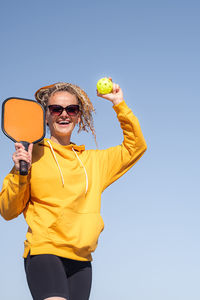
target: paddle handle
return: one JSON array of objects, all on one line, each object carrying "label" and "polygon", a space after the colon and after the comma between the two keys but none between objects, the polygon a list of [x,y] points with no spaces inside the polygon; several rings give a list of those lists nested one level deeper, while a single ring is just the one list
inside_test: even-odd
[{"label": "paddle handle", "polygon": [[[22,160],[20,160],[20,175],[27,175],[28,173],[28,163],[26,161]],[[20,141],[20,143],[24,146],[26,151],[28,151],[29,143],[24,141]]]}]

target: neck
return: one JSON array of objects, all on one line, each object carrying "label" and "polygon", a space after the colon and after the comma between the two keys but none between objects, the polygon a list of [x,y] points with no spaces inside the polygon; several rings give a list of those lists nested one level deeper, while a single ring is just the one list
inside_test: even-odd
[{"label": "neck", "polygon": [[66,146],[70,144],[70,138],[69,136],[61,137],[57,137],[51,136],[50,139],[54,142],[61,145]]}]

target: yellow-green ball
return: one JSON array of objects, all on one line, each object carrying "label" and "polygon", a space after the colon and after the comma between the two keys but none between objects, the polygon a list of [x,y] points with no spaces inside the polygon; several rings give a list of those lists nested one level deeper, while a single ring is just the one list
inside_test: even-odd
[{"label": "yellow-green ball", "polygon": [[97,83],[97,89],[100,94],[106,94],[111,93],[113,88],[113,84],[111,80],[105,77],[106,78],[101,78]]}]

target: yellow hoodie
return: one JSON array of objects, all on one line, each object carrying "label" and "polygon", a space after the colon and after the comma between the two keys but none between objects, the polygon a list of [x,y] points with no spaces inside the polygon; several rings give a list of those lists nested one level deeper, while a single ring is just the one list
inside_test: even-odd
[{"label": "yellow hoodie", "polygon": [[22,176],[13,168],[4,180],[2,190],[0,196],[0,213],[6,220],[10,220],[16,217],[23,212],[25,218],[28,225],[28,231],[26,237],[24,253],[23,257],[27,257],[30,250],[31,255],[44,254],[54,254],[59,256],[82,261],[92,260],[91,252],[96,249],[99,236],[104,227],[104,223],[100,214],[101,198],[101,194],[106,187],[116,180],[126,172],[133,166],[146,150],[146,144],[137,119],[133,114],[124,101],[113,107],[117,114],[118,119],[123,130],[124,139],[122,144],[105,150],[85,150],[85,146],[79,146],[72,144],[65,146],[60,145],[53,142],[49,139],[45,139],[41,142],[35,145],[33,151],[33,158],[31,170],[27,176]]}]

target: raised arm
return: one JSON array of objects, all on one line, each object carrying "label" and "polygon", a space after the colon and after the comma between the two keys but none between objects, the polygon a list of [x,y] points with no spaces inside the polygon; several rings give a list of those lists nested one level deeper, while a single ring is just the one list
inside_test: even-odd
[{"label": "raised arm", "polygon": [[96,94],[99,96],[106,99],[111,101],[113,104],[113,108],[115,111],[121,127],[123,131],[123,136],[124,138],[122,144],[118,145],[119,146],[109,148],[105,150],[99,150],[98,155],[100,169],[102,181],[102,191],[109,185],[120,177],[132,167],[140,158],[146,150],[147,146],[141,130],[139,122],[137,118],[126,104],[123,98],[123,94],[121,89],[118,84],[113,84],[113,90],[111,94],[104,95]]}]

